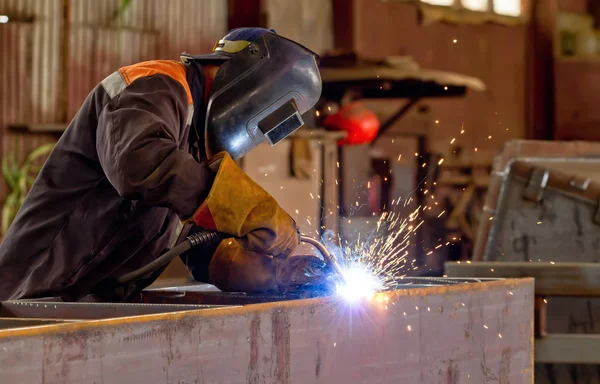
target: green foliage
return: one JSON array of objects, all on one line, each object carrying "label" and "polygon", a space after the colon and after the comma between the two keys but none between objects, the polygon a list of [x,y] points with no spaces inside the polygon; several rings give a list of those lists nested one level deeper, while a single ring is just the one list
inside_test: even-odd
[{"label": "green foliage", "polygon": [[119,15],[122,16],[129,7],[131,4],[131,0],[122,0],[119,9]]},{"label": "green foliage", "polygon": [[15,217],[25,198],[37,175],[42,167],[33,163],[41,157],[48,155],[54,147],[55,143],[49,143],[41,146],[29,153],[22,163],[18,165],[18,153],[11,153],[2,158],[2,173],[10,191],[2,204],[2,211],[0,225],[0,237],[5,234]]}]

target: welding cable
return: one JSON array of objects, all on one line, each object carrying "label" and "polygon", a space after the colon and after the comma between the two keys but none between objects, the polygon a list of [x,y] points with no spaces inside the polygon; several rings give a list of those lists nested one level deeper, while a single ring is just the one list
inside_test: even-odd
[{"label": "welding cable", "polygon": [[224,235],[218,232],[210,231],[205,230],[191,234],[181,243],[172,248],[148,264],[138,269],[119,277],[116,281],[119,284],[127,283],[138,279],[154,271],[168,263],[177,256],[193,248],[200,247],[207,247],[217,245],[224,237]]}]

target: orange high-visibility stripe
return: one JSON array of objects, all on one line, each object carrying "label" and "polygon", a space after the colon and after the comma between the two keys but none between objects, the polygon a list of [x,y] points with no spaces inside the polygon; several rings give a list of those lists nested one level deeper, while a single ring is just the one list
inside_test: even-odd
[{"label": "orange high-visibility stripe", "polygon": [[186,92],[189,104],[193,103],[190,89],[186,79],[186,70],[183,64],[175,61],[161,60],[143,62],[120,68],[119,70],[128,86],[137,79],[154,75],[159,74],[167,75],[182,85]]}]

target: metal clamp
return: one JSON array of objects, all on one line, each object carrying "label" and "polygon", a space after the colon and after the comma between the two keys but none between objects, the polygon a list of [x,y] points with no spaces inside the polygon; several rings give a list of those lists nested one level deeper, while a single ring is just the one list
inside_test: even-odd
[{"label": "metal clamp", "polygon": [[586,191],[591,182],[592,181],[588,178],[583,178],[583,179],[576,176],[569,181],[569,186],[575,189],[582,191]]},{"label": "metal clamp", "polygon": [[532,202],[538,203],[542,200],[543,196],[543,192],[547,185],[549,177],[549,171],[545,169],[534,168],[531,173],[523,194],[523,198]]}]

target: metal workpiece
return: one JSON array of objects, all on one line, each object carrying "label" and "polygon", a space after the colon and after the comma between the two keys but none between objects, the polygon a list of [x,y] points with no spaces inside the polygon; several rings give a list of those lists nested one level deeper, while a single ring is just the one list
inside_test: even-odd
[{"label": "metal workpiece", "polygon": [[0,330],[0,369],[2,382],[17,383],[199,383],[455,383],[471,382],[531,383],[533,379],[533,279],[519,279],[460,284],[390,291],[376,294],[372,299],[350,303],[334,297],[256,304],[238,307],[186,311],[14,329]]},{"label": "metal workpiece", "polygon": [[124,317],[193,310],[218,308],[223,306],[216,305],[192,304],[187,303],[183,305],[179,303],[101,303],[79,302],[38,301],[28,300],[16,300],[14,301],[6,301],[0,303],[0,318],[21,318],[26,319],[31,318],[52,319],[61,320],[65,319],[76,320],[89,320]]}]

